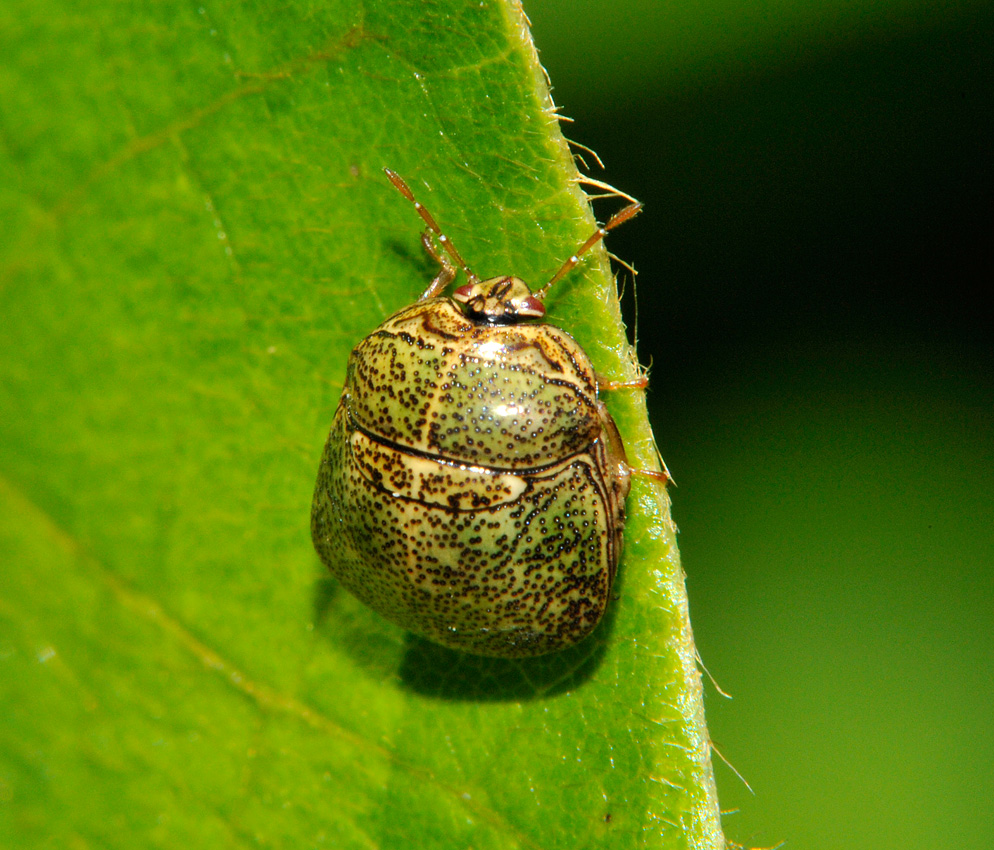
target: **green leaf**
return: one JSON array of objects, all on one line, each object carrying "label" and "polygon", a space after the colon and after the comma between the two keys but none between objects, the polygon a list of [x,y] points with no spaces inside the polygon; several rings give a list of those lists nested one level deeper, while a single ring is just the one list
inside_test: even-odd
[{"label": "green leaf", "polygon": [[[560,654],[522,662],[465,657],[412,638],[357,603],[324,573],[309,541],[309,506],[317,465],[352,345],[421,292],[434,270],[420,248],[418,216],[381,175],[385,165],[404,176],[477,272],[545,280],[595,227],[521,13],[512,2],[385,2],[138,4],[13,0],[0,8],[0,309],[5,320],[0,352],[0,845],[15,847],[145,847],[534,848],[721,847],[721,834],[683,582],[665,491],[649,480],[637,480],[630,498],[625,554],[609,619],[588,642]],[[635,375],[605,254],[599,249],[549,295],[550,318],[574,334],[606,378]],[[618,391],[609,400],[635,466],[656,464],[642,393]]]}]

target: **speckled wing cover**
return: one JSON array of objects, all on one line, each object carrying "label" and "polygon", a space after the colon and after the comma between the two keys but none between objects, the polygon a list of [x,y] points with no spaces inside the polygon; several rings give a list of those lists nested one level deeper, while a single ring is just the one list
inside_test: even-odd
[{"label": "speckled wing cover", "polygon": [[595,373],[581,349],[564,331],[547,324],[500,326],[473,324],[449,299],[431,299],[399,312],[358,345],[350,359],[346,384],[322,458],[312,510],[312,533],[319,556],[348,590],[383,616],[411,631],[441,644],[479,654],[509,657],[537,655],[574,644],[595,628],[607,604],[621,549],[628,470],[617,429],[597,395]]}]

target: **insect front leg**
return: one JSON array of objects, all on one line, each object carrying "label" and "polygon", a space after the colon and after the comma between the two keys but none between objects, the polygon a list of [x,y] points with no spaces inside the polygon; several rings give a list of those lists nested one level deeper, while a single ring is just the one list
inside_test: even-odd
[{"label": "insect front leg", "polygon": [[598,391],[614,391],[626,389],[645,389],[649,383],[647,375],[642,374],[638,378],[628,381],[610,381],[597,377]]},{"label": "insect front leg", "polygon": [[[597,377],[597,383],[598,391],[614,391],[630,389],[645,389],[649,383],[647,375],[643,373],[633,380],[621,381],[611,381]],[[644,469],[632,467],[626,462],[628,473],[633,476],[649,479],[665,485],[672,482],[672,478],[657,447],[656,452],[663,470]]]},{"label": "insect front leg", "polygon": [[427,288],[419,298],[420,302],[440,295],[452,281],[458,271],[445,254],[436,249],[431,230],[426,228],[421,237],[422,243],[426,251],[439,265],[440,269]]}]

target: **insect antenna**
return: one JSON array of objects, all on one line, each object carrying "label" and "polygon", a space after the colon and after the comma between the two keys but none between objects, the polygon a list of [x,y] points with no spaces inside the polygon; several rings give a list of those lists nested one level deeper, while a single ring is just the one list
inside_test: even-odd
[{"label": "insect antenna", "polygon": [[607,233],[632,218],[640,212],[643,206],[639,201],[622,209],[613,215],[606,224],[598,228],[566,261],[551,279],[540,289],[532,294],[537,298],[542,300],[550,288],[572,270],[579,262],[583,255],[605,237]]},{"label": "insect antenna", "polygon": [[441,230],[431,214],[415,197],[405,181],[395,172],[388,168],[383,168],[384,172],[393,185],[407,200],[411,202],[419,215],[437,239],[438,243],[449,257],[464,271],[470,283],[478,283],[480,279],[467,265],[455,247],[448,238]]}]

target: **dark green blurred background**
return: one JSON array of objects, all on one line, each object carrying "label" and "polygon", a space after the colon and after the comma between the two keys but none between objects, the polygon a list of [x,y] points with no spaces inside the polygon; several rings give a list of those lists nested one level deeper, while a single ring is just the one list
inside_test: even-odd
[{"label": "dark green blurred background", "polygon": [[673,495],[699,650],[732,702],[708,690],[711,736],[755,788],[755,797],[721,764],[718,781],[728,836],[745,844],[805,848],[993,848],[994,836],[994,349],[990,327],[994,16],[990,4],[880,3],[631,2],[531,0],[525,4],[562,113],[575,119],[565,133],[599,152],[608,169],[599,176],[646,201],[644,216],[610,237],[610,248],[638,267],[639,354],[653,366],[650,401],[659,445],[678,484]]}]

